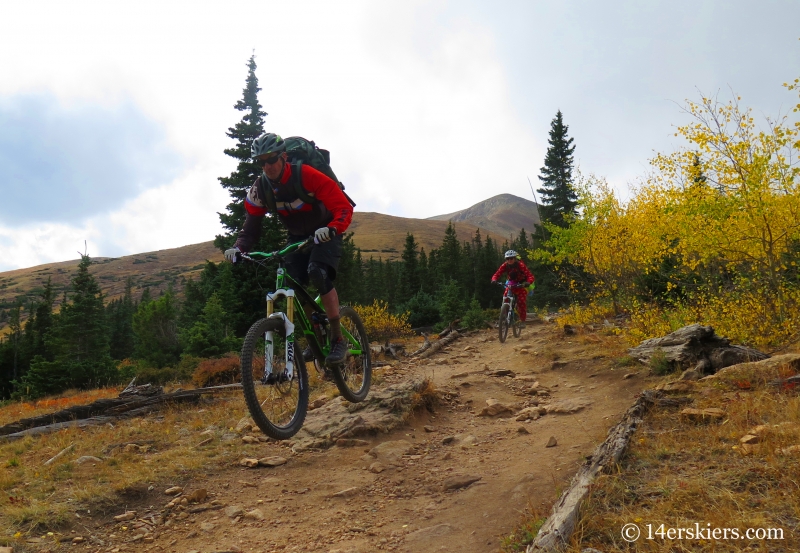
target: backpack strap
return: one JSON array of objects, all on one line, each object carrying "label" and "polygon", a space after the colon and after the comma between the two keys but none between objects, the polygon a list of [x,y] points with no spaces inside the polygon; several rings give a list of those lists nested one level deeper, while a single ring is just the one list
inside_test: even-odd
[{"label": "backpack strap", "polygon": [[262,170],[261,176],[257,180],[259,189],[269,211],[273,213],[277,212],[276,204],[274,194],[268,178]]},{"label": "backpack strap", "polygon": [[317,203],[320,201],[309,195],[302,185],[302,160],[298,160],[291,163],[293,185],[297,195],[304,203],[311,204]]}]

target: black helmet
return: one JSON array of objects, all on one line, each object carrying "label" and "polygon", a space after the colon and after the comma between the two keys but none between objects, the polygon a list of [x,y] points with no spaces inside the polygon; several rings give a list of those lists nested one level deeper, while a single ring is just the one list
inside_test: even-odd
[{"label": "black helmet", "polygon": [[285,152],[285,142],[279,135],[272,133],[264,133],[256,139],[254,141],[251,148],[251,159],[255,159],[259,157],[270,154],[279,154]]}]

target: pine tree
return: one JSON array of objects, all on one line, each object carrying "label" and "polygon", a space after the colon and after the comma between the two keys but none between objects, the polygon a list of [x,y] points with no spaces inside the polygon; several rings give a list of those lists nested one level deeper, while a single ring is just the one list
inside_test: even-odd
[{"label": "pine tree", "polygon": [[107,309],[110,331],[110,353],[113,359],[120,360],[129,358],[133,355],[134,349],[133,316],[136,309],[132,296],[132,291],[133,283],[130,276],[126,281],[125,290],[122,298],[112,301],[109,305]]},{"label": "pine tree", "polygon": [[403,251],[401,255],[402,263],[400,270],[400,281],[398,293],[398,302],[403,303],[407,301],[420,290],[420,280],[417,248],[419,247],[414,237],[411,233],[407,233]]},{"label": "pine tree", "polygon": [[177,321],[178,313],[174,293],[171,287],[157,299],[141,303],[133,317],[133,327],[135,339],[134,357],[143,360],[155,368],[160,368],[177,362],[180,354],[180,345],[178,336]]},{"label": "pine tree", "polygon": [[575,148],[572,138],[567,138],[568,126],[564,125],[562,114],[559,110],[552,122],[548,141],[549,145],[539,179],[542,183],[542,188],[536,190],[541,194],[542,204],[540,214],[544,220],[560,226],[566,226],[568,217],[576,214],[577,196],[571,186],[572,181],[573,155]]},{"label": "pine tree", "polygon": [[116,380],[116,369],[110,356],[109,335],[103,302],[103,296],[95,279],[89,272],[90,256],[83,255],[77,271],[71,282],[72,291],[70,303],[64,302],[52,330],[45,338],[45,344],[53,351],[53,361],[49,361],[41,355],[36,355],[30,364],[30,368],[20,381],[17,391],[19,395],[36,396],[58,392],[71,387],[85,388],[105,385]]},{"label": "pine tree", "polygon": [[[257,95],[261,91],[255,74],[256,66],[254,54],[248,61],[248,73],[242,97],[234,106],[237,111],[245,112],[242,118],[235,126],[228,129],[227,136],[236,141],[235,146],[224,150],[224,153],[238,161],[237,169],[227,177],[219,177],[220,184],[230,193],[232,202],[226,206],[227,212],[219,214],[221,223],[226,230],[226,234],[216,236],[215,245],[223,251],[233,245],[245,221],[244,198],[255,180],[261,173],[261,169],[251,158],[251,147],[254,140],[264,132],[264,119],[267,113],[263,111]],[[262,251],[272,251],[275,245],[285,238],[285,232],[274,214],[267,214],[263,222],[261,238],[255,249]]]},{"label": "pine tree", "polygon": [[451,279],[458,279],[460,272],[461,246],[458,240],[455,228],[450,221],[444,235],[442,246],[438,250],[438,273],[439,282],[443,284],[448,282]]},{"label": "pine tree", "polygon": [[229,314],[225,311],[223,303],[216,291],[208,300],[199,319],[186,334],[186,349],[188,353],[202,357],[218,356],[230,351],[238,349],[241,344],[234,336]]}]

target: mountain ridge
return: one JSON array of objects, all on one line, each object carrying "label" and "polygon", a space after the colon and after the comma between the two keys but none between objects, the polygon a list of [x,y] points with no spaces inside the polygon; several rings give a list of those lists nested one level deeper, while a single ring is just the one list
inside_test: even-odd
[{"label": "mountain ridge", "polygon": [[[532,229],[533,216],[531,210],[536,204],[510,194],[500,194],[458,212],[424,219],[408,218],[370,212],[355,212],[348,232],[352,232],[355,245],[360,248],[364,259],[379,258],[385,261],[400,259],[407,234],[412,233],[420,248],[428,252],[440,246],[447,226],[452,222],[459,240],[464,241],[472,240],[478,230],[484,242],[487,235],[500,245],[517,235],[521,228]],[[223,260],[223,254],[213,246],[213,240],[180,247],[140,253],[113,258],[95,257],[90,268],[107,300],[111,300],[122,296],[127,278],[132,278],[135,298],[147,286],[155,296],[172,284],[177,293],[181,293],[185,280],[197,277],[207,261],[218,262]],[[0,272],[0,313],[13,307],[21,298],[25,306],[41,292],[48,278],[52,279],[56,299],[60,301],[80,260],[75,259]],[[6,326],[6,322],[0,319],[0,329]]]}]

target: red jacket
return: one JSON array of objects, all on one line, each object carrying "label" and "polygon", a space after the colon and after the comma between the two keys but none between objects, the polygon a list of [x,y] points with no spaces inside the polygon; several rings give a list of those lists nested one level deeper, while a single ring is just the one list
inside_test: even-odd
[{"label": "red jacket", "polygon": [[504,273],[508,273],[508,280],[509,280],[516,284],[520,284],[524,282],[530,284],[534,282],[535,278],[522,261],[519,259],[513,267],[506,262],[504,262],[492,277],[493,282],[500,279]]},{"label": "red jacket", "polygon": [[[351,223],[353,208],[336,182],[307,164],[301,166],[303,189],[319,201],[312,203],[305,203],[298,197],[291,181],[292,173],[292,164],[286,163],[278,185],[265,184],[272,187],[278,216],[292,237],[303,238],[311,235],[318,229],[326,226],[334,229],[338,235],[343,234]],[[262,196],[259,184],[260,176],[250,188],[245,199],[246,219],[236,243],[241,251],[248,253],[259,237],[261,229],[260,219],[268,212],[266,200]]]}]

